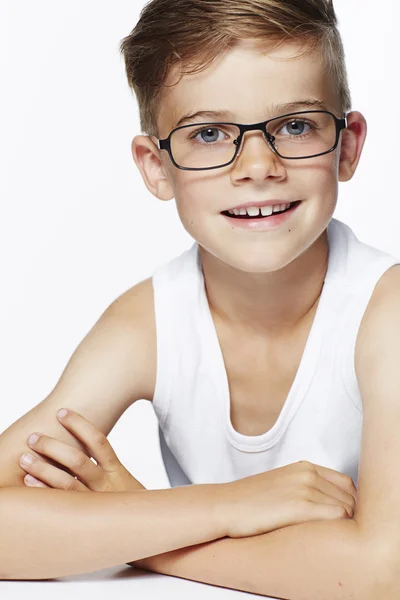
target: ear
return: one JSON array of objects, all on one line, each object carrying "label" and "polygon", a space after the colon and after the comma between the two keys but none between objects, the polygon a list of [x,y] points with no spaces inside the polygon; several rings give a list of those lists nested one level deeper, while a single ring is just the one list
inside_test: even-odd
[{"label": "ear", "polygon": [[348,127],[342,131],[341,149],[340,153],[339,172],[338,180],[341,182],[349,181],[353,177],[359,162],[367,134],[367,124],[365,119],[360,112],[355,111],[348,114]]},{"label": "ear", "polygon": [[133,158],[141,174],[145,184],[149,191],[155,196],[161,200],[170,200],[174,198],[174,192],[167,175],[166,168],[161,159],[160,155],[161,151],[149,136],[140,135],[133,139],[131,147]]}]

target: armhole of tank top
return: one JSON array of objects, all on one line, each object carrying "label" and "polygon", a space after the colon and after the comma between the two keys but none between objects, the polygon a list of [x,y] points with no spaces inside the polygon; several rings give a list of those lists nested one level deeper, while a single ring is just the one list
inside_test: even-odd
[{"label": "armhole of tank top", "polygon": [[157,366],[156,371],[156,380],[152,404],[159,423],[159,427],[163,429],[166,423],[169,411],[171,396],[172,381],[173,375],[172,355],[170,346],[172,337],[172,333],[170,291],[168,288],[168,278],[165,270],[166,266],[164,264],[162,268],[158,268],[153,274],[152,280],[154,300],[154,308],[156,328],[157,352],[156,362]]},{"label": "armhole of tank top", "polygon": [[[340,373],[341,373],[343,383],[350,398],[359,411],[363,412],[362,399],[359,390],[355,367],[355,352],[356,342],[361,322],[372,296],[376,286],[381,278],[387,270],[396,264],[400,264],[395,258],[387,256],[378,260],[376,266],[376,277],[373,282],[367,281],[365,286],[370,293],[364,309],[361,315],[359,305],[357,298],[353,296],[353,301],[343,320],[341,332],[339,339],[346,339],[345,348],[342,354]],[[353,316],[357,319],[358,325],[355,332],[351,325]],[[345,335],[345,331],[350,331],[351,334],[347,340]],[[366,288],[361,287],[361,293]]]}]

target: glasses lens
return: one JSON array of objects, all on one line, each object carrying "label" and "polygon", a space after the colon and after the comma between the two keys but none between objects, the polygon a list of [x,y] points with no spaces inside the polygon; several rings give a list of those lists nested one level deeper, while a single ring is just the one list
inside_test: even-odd
[{"label": "glasses lens", "polygon": [[305,158],[324,153],[332,149],[336,140],[336,126],[334,118],[331,114],[324,112],[309,112],[311,113],[292,114],[272,120],[267,126],[267,130],[275,139],[274,144],[278,152],[282,157],[289,158]]},{"label": "glasses lens", "polygon": [[[235,154],[237,146],[234,142],[240,137],[240,130],[238,126],[224,123],[212,123],[208,124],[185,126],[174,131],[171,137],[171,149],[175,162],[180,166],[186,168],[209,168],[226,165],[231,162]],[[274,137],[274,145],[279,154],[284,158],[306,158],[325,153],[332,149],[336,140],[336,124],[332,115],[325,112],[304,112],[295,113],[274,119],[267,124],[267,132]]]},{"label": "glasses lens", "polygon": [[233,159],[236,149],[234,142],[240,135],[240,130],[237,126],[223,123],[210,123],[212,124],[192,125],[175,130],[171,137],[171,150],[175,161],[179,166],[187,168],[207,168],[221,166],[229,162]]}]

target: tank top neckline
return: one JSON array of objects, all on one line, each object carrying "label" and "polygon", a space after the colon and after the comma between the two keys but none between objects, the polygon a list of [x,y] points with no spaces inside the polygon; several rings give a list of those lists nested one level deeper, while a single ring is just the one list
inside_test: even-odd
[{"label": "tank top neckline", "polygon": [[203,337],[208,363],[208,371],[213,381],[221,409],[220,413],[226,438],[231,445],[242,451],[262,451],[275,445],[283,435],[305,396],[311,384],[317,368],[325,331],[326,313],[328,309],[332,309],[331,287],[329,283],[336,277],[340,263],[337,254],[337,245],[334,238],[335,234],[335,225],[332,220],[328,227],[328,242],[329,246],[328,267],[318,306],[310,330],[296,375],[278,418],[272,428],[262,434],[253,436],[242,434],[235,430],[231,422],[230,413],[231,404],[228,379],[222,352],[213,318],[210,309],[204,283],[204,278],[198,244],[196,244],[196,257],[198,272],[201,282],[200,300],[201,320],[204,324]]}]

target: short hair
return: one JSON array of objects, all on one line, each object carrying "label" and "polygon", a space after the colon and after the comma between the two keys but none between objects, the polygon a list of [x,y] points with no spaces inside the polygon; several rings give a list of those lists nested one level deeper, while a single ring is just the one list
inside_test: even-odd
[{"label": "short hair", "polygon": [[254,39],[269,43],[273,41],[279,42],[275,48],[287,41],[301,42],[305,49],[301,56],[319,50],[324,60],[324,64],[338,91],[340,110],[344,113],[351,110],[351,99],[346,68],[344,49],[332,0],[150,0],[141,11],[139,21],[129,35],[120,41],[120,52],[124,58],[129,87],[134,91],[138,104],[142,132],[159,137],[157,121],[161,106],[163,89],[172,66],[181,64],[181,77],[204,70],[218,57],[244,39]]}]

